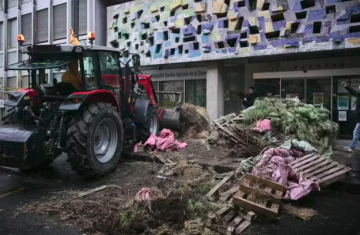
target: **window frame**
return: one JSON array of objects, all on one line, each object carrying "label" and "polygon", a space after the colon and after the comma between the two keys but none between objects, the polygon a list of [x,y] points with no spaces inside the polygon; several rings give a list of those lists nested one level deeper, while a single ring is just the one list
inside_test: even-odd
[{"label": "window frame", "polygon": [[[17,33],[18,29],[17,20],[19,20],[15,17],[16,18],[9,19],[8,22],[8,31],[9,33],[7,35],[8,45],[7,45],[9,50],[14,49],[16,49],[18,45],[17,42]],[[15,28],[14,32],[11,30],[13,25],[11,24],[14,24]],[[11,37],[14,36],[14,38]],[[13,44],[14,42],[14,46]]]}]

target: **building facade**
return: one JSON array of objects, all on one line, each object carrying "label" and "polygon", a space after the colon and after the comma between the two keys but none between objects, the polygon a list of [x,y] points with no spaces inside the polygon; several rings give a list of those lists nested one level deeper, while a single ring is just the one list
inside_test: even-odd
[{"label": "building facade", "polygon": [[[117,47],[121,50],[140,54],[144,72],[155,75],[154,79],[158,88],[188,91],[195,91],[196,95],[206,94],[206,102],[200,104],[206,107],[212,119],[228,113],[239,111],[242,105],[241,94],[247,92],[248,86],[254,86],[259,96],[298,97],[305,102],[320,107],[328,108],[331,112],[331,119],[340,123],[342,135],[350,134],[354,124],[354,101],[340,85],[343,80],[357,89],[360,83],[360,2],[356,0],[187,0],[154,1],[139,0],[108,7],[107,24],[107,41],[109,46]],[[207,71],[203,76],[194,77],[194,70]],[[187,84],[195,83],[194,88]],[[188,92],[187,99],[192,102]]]},{"label": "building facade", "polygon": [[[74,0],[0,0],[0,86],[4,89],[12,89],[18,87],[26,87],[28,84],[28,77],[26,72],[21,73],[14,71],[4,71],[4,68],[8,65],[27,59],[26,55],[19,54],[19,49],[17,39],[17,34],[23,34],[26,40],[25,44],[66,44],[70,43],[70,27],[74,27],[74,11],[77,11],[78,21],[78,36],[81,44],[85,45],[87,40],[87,31],[95,31],[97,34],[97,39],[95,43],[98,45],[106,45],[106,28],[102,25],[106,25],[106,9],[109,3],[105,1],[95,0],[78,0],[78,8],[74,9]],[[62,75],[53,69],[46,71],[46,78],[49,83],[53,82],[53,78],[60,79]]]}]

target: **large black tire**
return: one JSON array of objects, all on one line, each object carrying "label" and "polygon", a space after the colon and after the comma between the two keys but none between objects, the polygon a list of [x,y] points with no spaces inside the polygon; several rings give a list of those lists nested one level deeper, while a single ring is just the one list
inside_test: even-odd
[{"label": "large black tire", "polygon": [[[160,122],[159,115],[157,107],[151,106],[150,105],[147,114],[147,122],[143,124],[140,124],[139,127],[141,133],[141,137],[144,141],[148,139],[149,138],[151,134],[155,134],[157,137],[159,134],[160,126]],[[156,125],[156,127],[153,126]]]},{"label": "large black tire", "polygon": [[[73,169],[80,174],[94,177],[98,177],[109,173],[115,168],[120,158],[123,146],[123,127],[120,115],[115,108],[108,103],[98,103],[92,104],[82,110],[83,112],[81,116],[72,121],[68,129],[68,137],[66,142],[67,152],[69,159],[69,161]],[[110,160],[106,162],[100,162],[95,153],[94,146],[96,146],[95,141],[99,141],[99,133],[96,133],[98,126],[109,121],[109,118],[114,125],[117,136],[116,147],[109,147],[107,151],[114,151]],[[107,141],[111,141],[111,139]]]}]

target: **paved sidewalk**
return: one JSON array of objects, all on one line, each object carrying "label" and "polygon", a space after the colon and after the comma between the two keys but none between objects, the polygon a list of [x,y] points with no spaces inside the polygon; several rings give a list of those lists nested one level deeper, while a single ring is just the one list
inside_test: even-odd
[{"label": "paved sidewalk", "polygon": [[[336,144],[335,144],[337,148],[349,147],[348,146],[350,145],[351,141],[352,140],[346,140],[338,139],[340,140],[336,140]],[[357,145],[355,149],[358,150],[360,150],[360,140],[358,145]]]}]

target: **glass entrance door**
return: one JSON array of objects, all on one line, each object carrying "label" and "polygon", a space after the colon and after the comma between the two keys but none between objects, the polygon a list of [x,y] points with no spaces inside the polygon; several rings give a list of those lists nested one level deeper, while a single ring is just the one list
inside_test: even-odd
[{"label": "glass entrance door", "polygon": [[356,121],[357,114],[355,110],[356,108],[356,97],[352,96],[341,84],[343,82],[347,83],[350,86],[357,91],[359,91],[360,80],[360,76],[343,76],[339,77],[334,77],[333,82],[333,89],[334,93],[333,98],[333,121],[338,122],[340,130],[340,138],[352,139],[353,130],[356,124],[357,120]]},{"label": "glass entrance door", "polygon": [[321,108],[325,108],[331,111],[331,101],[332,97],[331,92],[331,79],[330,77],[327,77],[323,78],[310,78],[306,79],[306,103],[314,105],[316,107]]},{"label": "glass entrance door", "polygon": [[305,79],[303,78],[282,78],[281,81],[281,97],[284,98],[293,98],[297,97],[302,101],[304,101],[305,95]]}]

